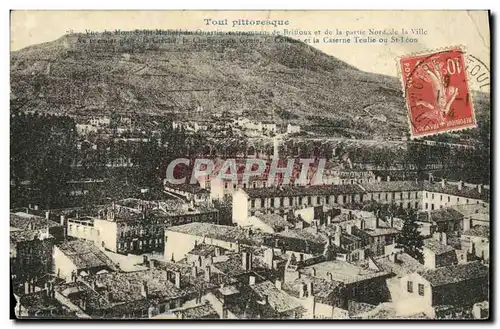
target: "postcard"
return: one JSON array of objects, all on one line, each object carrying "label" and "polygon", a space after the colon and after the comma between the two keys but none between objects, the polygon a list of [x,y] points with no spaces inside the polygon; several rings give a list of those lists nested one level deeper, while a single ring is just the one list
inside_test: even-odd
[{"label": "postcard", "polygon": [[149,320],[399,320],[489,320],[490,281],[491,83],[490,13],[486,11],[293,11],[279,10],[245,11],[45,11],[15,10],[11,12],[10,49],[10,243],[11,315],[12,319]]}]

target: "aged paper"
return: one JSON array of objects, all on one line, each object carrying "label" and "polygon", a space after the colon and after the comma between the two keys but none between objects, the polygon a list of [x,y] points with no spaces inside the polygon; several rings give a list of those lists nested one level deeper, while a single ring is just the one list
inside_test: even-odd
[{"label": "aged paper", "polygon": [[490,12],[486,11],[15,11],[11,12],[10,110],[11,150],[10,260],[14,318],[83,319],[472,319],[489,320],[490,129]]}]

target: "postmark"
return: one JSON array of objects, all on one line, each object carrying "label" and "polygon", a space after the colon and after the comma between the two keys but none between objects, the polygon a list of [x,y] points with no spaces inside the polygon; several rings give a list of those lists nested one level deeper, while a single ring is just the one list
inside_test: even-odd
[{"label": "postmark", "polygon": [[468,77],[466,55],[463,47],[456,46],[440,50],[399,57],[398,63],[401,80],[408,113],[409,126],[412,139],[425,136],[477,127]]}]

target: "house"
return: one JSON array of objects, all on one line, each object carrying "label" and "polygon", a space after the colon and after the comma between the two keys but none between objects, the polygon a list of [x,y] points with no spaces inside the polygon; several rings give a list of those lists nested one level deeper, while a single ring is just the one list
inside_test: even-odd
[{"label": "house", "polygon": [[273,187],[249,189],[240,189],[233,193],[233,223],[245,222],[249,216],[254,216],[258,210],[261,213],[276,213],[285,216],[289,211],[299,208],[320,205],[327,205],[342,204],[354,202],[362,202],[364,191],[357,185],[340,185],[294,186],[288,186]]},{"label": "house", "polygon": [[362,183],[360,185],[366,192],[365,200],[370,201],[374,201],[385,204],[395,204],[405,209],[412,208],[417,209],[421,206],[422,190],[422,183],[415,181],[390,181],[390,177],[388,181],[378,181]]},{"label": "house", "polygon": [[[342,295],[343,302],[337,305],[338,306],[345,309],[349,300],[373,304],[377,304],[388,300],[389,294],[386,283],[386,280],[392,273],[381,270],[376,270],[365,266],[357,265],[341,260],[332,260],[315,263],[310,265],[306,264],[302,267],[299,263],[298,275],[294,278],[292,275],[287,277],[295,279],[304,275],[342,283]],[[284,280],[289,282],[286,275]]]},{"label": "house", "polygon": [[294,227],[294,225],[286,220],[282,217],[276,214],[262,214],[258,213],[254,216],[248,217],[246,225],[240,222],[239,225],[244,226],[248,226],[266,233],[274,233],[289,229]]},{"label": "house", "polygon": [[257,302],[253,304],[254,310],[252,311],[258,314],[258,318],[265,319],[294,319],[301,318],[304,311],[304,309],[301,304],[281,289],[278,289],[271,281],[264,281],[256,284],[250,284],[251,292],[255,295]]},{"label": "house", "polygon": [[474,225],[474,226],[466,230],[462,233],[460,238],[461,244],[462,249],[467,251],[472,254],[476,257],[483,259],[481,260],[489,261],[490,239],[490,231],[489,226],[478,225]]},{"label": "house", "polygon": [[419,213],[418,216],[417,223],[421,226],[420,231],[423,236],[432,236],[436,232],[444,232],[448,233],[457,231],[461,229],[463,220],[463,215],[455,209],[451,208],[443,208],[445,209],[428,210],[424,212]]},{"label": "house", "polygon": [[58,278],[62,278],[68,282],[75,281],[78,276],[92,275],[104,271],[113,271],[118,269],[113,262],[96,246],[92,242],[88,242],[80,240],[67,240],[55,246],[53,255],[54,271]]},{"label": "house", "polygon": [[193,202],[196,204],[204,202],[210,201],[210,193],[208,190],[204,189],[197,185],[191,184],[171,184],[165,180],[163,185],[165,193],[184,198],[188,202]]},{"label": "house", "polygon": [[435,269],[441,267],[452,265],[456,265],[458,263],[457,254],[454,248],[446,244],[447,242],[446,237],[446,233],[441,232],[437,234],[441,236],[441,239],[429,238],[424,240],[423,251],[424,266],[429,269]]},{"label": "house", "polygon": [[55,298],[54,284],[48,284],[42,289],[23,294],[17,297],[17,304],[14,310],[16,317],[22,319],[45,319],[49,320],[60,319],[76,319],[77,315],[75,311]]},{"label": "house", "polygon": [[488,299],[489,289],[489,268],[477,262],[471,262],[466,264],[445,266],[431,270],[421,271],[409,274],[401,279],[401,295],[405,301],[401,305],[400,313],[415,313],[424,312],[434,318],[435,312],[434,308],[441,305],[472,305],[477,302],[481,302]]}]

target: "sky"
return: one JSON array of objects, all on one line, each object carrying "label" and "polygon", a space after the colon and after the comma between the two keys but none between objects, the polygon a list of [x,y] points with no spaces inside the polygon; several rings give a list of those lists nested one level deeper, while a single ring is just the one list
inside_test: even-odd
[{"label": "sky", "polygon": [[[55,40],[71,30],[76,32],[112,30],[157,29],[179,29],[213,31],[234,31],[265,30],[271,33],[275,30],[284,30],[319,31],[317,38],[320,42],[311,45],[362,70],[394,76],[397,76],[396,58],[400,56],[458,45],[465,46],[467,52],[484,63],[489,69],[490,51],[490,37],[488,15],[487,11],[11,11],[11,50],[15,51],[28,46]],[[336,37],[343,38],[348,31],[352,35],[365,30],[365,39],[370,29],[381,31],[401,30],[426,32],[411,37],[419,41],[415,43],[364,43],[336,44],[323,42],[327,31],[341,30],[343,34]],[[240,19],[289,21],[287,26],[233,27],[231,21]],[[208,19],[215,21],[229,21],[227,26],[206,24]],[[302,40],[310,38],[310,36],[301,35],[293,37]]]}]

